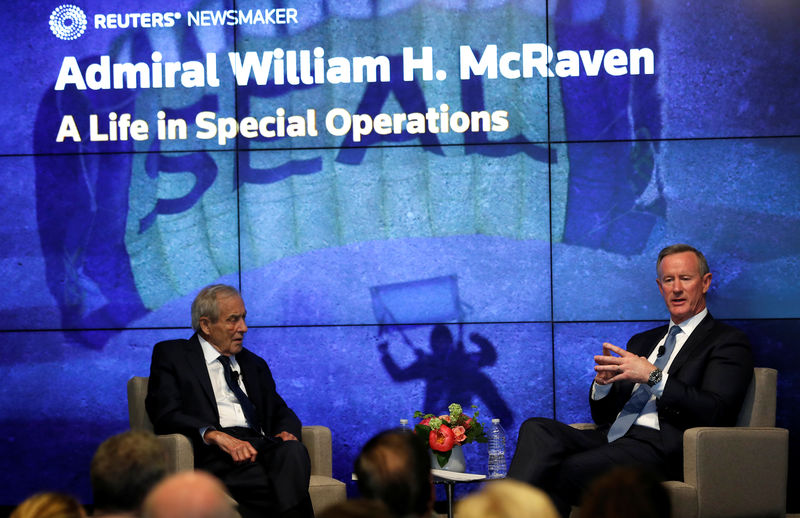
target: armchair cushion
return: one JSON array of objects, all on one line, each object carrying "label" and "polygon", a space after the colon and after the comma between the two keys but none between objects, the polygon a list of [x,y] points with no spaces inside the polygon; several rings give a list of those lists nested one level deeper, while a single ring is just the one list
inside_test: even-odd
[{"label": "armchair cushion", "polygon": [[161,444],[167,456],[167,468],[169,473],[192,470],[194,469],[194,458],[193,447],[189,439],[185,436],[181,434],[170,434],[166,435],[157,435],[156,437]]},{"label": "armchair cushion", "polygon": [[332,438],[330,429],[323,426],[302,426],[302,442],[306,447],[311,458],[312,474],[327,477],[332,477]]},{"label": "armchair cushion", "polygon": [[308,451],[311,461],[311,477],[309,490],[315,514],[333,504],[346,500],[346,487],[344,483],[332,477],[332,438],[330,429],[324,426],[302,426],[302,440]]},{"label": "armchair cushion", "polygon": [[788,458],[788,430],[774,427],[700,427],[687,430],[684,434],[684,482],[696,489],[698,515],[704,518],[739,516],[784,516],[786,504]]}]

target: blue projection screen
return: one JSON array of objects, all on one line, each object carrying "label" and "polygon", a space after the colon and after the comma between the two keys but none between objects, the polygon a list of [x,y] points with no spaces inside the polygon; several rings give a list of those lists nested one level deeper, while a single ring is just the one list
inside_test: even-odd
[{"label": "blue projection screen", "polygon": [[[715,317],[733,321],[751,335],[758,365],[779,368],[778,424],[798,433],[800,362],[795,344],[800,318],[800,30],[800,4],[791,0],[685,3],[617,0],[193,1],[7,1],[7,28],[1,38],[3,116],[0,122],[1,277],[10,290],[0,301],[2,345],[0,505],[14,505],[36,490],[70,491],[91,504],[88,463],[101,440],[127,428],[126,380],[148,373],[151,348],[158,340],[191,336],[189,306],[200,287],[219,281],[239,287],[248,309],[247,347],[268,359],[282,395],[306,424],[324,424],[333,430],[334,476],[348,482],[355,456],[369,436],[421,411],[443,413],[450,402],[477,406],[482,419],[502,418],[513,452],[518,424],[535,415],[587,421],[591,358],[605,340],[623,345],[633,333],[662,323],[667,316],[655,282],[655,256],[664,245],[686,241],[706,252],[714,275],[708,304]],[[486,450],[476,446],[467,451],[468,469],[484,471]]]}]

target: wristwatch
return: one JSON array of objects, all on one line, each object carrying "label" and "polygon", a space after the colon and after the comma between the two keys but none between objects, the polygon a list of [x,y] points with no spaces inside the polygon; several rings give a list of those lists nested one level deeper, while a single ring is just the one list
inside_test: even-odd
[{"label": "wristwatch", "polygon": [[657,368],[650,373],[647,383],[651,388],[662,380],[662,373],[661,369]]}]

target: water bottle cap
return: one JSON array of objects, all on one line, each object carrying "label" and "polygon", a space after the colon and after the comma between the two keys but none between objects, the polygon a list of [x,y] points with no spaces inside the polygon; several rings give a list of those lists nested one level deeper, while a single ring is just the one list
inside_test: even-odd
[{"label": "water bottle cap", "polygon": [[400,419],[400,423],[403,424],[407,424],[408,422],[408,420],[406,419]]},{"label": "water bottle cap", "polygon": [[497,424],[500,423],[500,419],[498,418],[493,418],[492,421],[493,424]]}]

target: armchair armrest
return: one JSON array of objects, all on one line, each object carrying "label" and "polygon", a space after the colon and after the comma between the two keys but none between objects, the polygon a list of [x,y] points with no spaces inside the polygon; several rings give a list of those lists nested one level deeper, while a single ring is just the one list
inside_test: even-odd
[{"label": "armchair armrest", "polygon": [[167,468],[169,473],[194,469],[194,461],[193,448],[191,442],[185,435],[177,434],[156,435],[157,439],[162,446],[167,456]]},{"label": "armchair armrest", "polygon": [[724,516],[785,516],[788,461],[788,430],[774,427],[697,427],[684,431],[684,481],[697,489],[699,516],[707,517]]},{"label": "armchair armrest", "polygon": [[311,461],[311,474],[332,477],[332,438],[330,428],[320,425],[302,426],[302,441],[308,450]]}]

